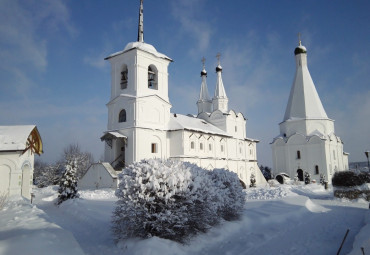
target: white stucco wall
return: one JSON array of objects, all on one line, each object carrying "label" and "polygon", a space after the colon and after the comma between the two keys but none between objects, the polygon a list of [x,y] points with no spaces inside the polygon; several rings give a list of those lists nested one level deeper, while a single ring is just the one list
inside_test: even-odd
[{"label": "white stucco wall", "polygon": [[10,198],[13,198],[22,196],[28,199],[31,199],[32,186],[33,182],[33,176],[34,154],[30,154],[32,153],[29,149],[27,152],[23,154],[19,151],[13,152],[0,152],[0,193],[8,194]]},{"label": "white stucco wall", "polygon": [[118,181],[117,176],[115,172],[108,163],[98,163],[91,165],[87,172],[86,173],[78,182],[78,188],[81,189],[94,189],[109,188],[116,189],[118,184],[117,181]]}]

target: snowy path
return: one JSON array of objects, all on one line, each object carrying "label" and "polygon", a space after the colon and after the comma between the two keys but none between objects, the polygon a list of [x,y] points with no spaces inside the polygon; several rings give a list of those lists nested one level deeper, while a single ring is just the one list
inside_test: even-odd
[{"label": "snowy path", "polygon": [[50,196],[43,200],[42,198],[35,201],[38,207],[43,210],[48,214],[50,220],[64,229],[71,231],[83,250],[87,254],[118,254],[121,252],[114,242],[110,230],[110,221],[113,210],[115,206],[115,198],[100,200],[102,199],[79,199],[67,201],[63,203],[58,207],[48,201],[57,197],[54,192]]}]

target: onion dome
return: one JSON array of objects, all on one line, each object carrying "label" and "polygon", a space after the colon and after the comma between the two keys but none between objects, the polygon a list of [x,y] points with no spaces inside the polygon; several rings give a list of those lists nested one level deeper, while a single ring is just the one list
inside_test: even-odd
[{"label": "onion dome", "polygon": [[218,72],[222,71],[222,69],[221,65],[218,65],[216,68],[216,72]]},{"label": "onion dome", "polygon": [[306,54],[307,52],[306,48],[304,45],[303,47],[300,40],[299,42],[299,46],[295,48],[294,54],[296,55],[300,54],[304,54],[302,53]]},{"label": "onion dome", "polygon": [[201,72],[201,76],[207,76],[207,72],[203,67],[203,70]]}]

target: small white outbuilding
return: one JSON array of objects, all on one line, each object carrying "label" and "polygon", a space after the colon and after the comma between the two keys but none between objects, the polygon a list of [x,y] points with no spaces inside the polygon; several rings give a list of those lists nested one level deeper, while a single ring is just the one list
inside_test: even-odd
[{"label": "small white outbuilding", "polygon": [[116,189],[118,185],[117,180],[118,182],[117,173],[112,167],[109,163],[105,162],[101,163],[96,163],[91,165],[88,170],[83,177],[79,180],[78,184],[78,188],[81,189],[94,189],[109,188]]},{"label": "small white outbuilding", "polygon": [[35,125],[23,125],[21,126],[0,126],[0,195],[7,195],[11,199],[19,197],[23,197],[31,200],[31,196],[33,179],[34,153],[40,155],[42,152],[42,141],[39,133]]}]

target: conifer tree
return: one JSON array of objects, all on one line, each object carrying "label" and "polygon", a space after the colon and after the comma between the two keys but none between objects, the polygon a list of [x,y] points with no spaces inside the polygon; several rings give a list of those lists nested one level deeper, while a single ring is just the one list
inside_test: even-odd
[{"label": "conifer tree", "polygon": [[57,205],[58,203],[58,205],[67,200],[70,199],[78,198],[79,197],[77,185],[78,180],[77,179],[76,174],[78,169],[76,160],[71,159],[71,160],[67,159],[66,162],[65,167],[65,171],[60,181],[60,186],[58,191],[59,193]]}]

